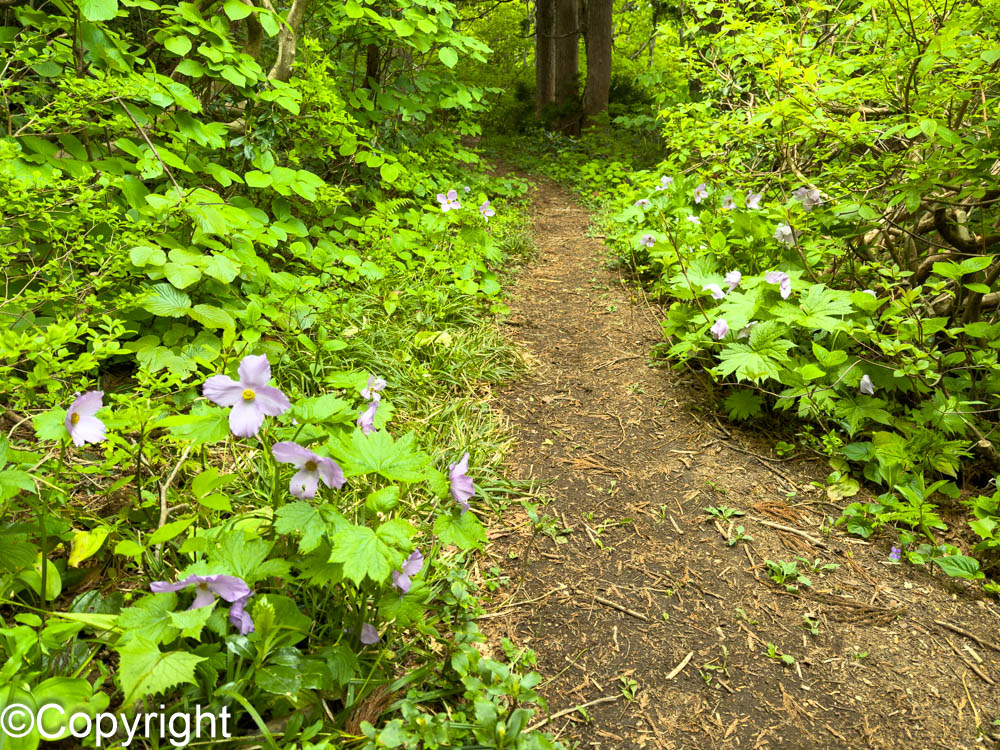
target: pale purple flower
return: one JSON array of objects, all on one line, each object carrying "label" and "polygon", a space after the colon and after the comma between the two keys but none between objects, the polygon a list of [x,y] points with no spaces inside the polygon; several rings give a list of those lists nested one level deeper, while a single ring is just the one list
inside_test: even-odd
[{"label": "pale purple flower", "polygon": [[791,227],[786,222],[780,222],[776,228],[773,237],[778,241],[783,244],[790,246],[794,245],[795,241],[794,233]]},{"label": "pale purple flower", "polygon": [[423,566],[424,559],[419,550],[414,550],[403,564],[400,571],[392,571],[393,585],[403,594],[408,593],[411,587],[411,577],[419,573]]},{"label": "pale purple flower", "polygon": [[889,555],[889,559],[895,562],[900,561],[902,549],[897,545],[893,545]]},{"label": "pale purple flower", "polygon": [[739,284],[741,282],[742,276],[741,272],[737,270],[734,270],[727,273],[724,278],[725,282],[729,286],[729,291],[733,291]]},{"label": "pale purple flower", "polygon": [[861,379],[859,385],[859,392],[865,395],[874,395],[875,389],[870,377],[866,374],[864,374]]},{"label": "pale purple flower", "polygon": [[444,212],[454,209],[461,209],[461,204],[457,201],[458,195],[456,190],[452,189],[446,194],[437,194],[437,199],[441,206],[441,210]]},{"label": "pale purple flower", "polygon": [[471,192],[471,188],[468,186],[464,186],[463,189],[466,194],[468,194]]},{"label": "pale purple flower", "polygon": [[674,179],[669,176],[660,176],[660,184],[654,188],[658,191],[666,190],[673,185]]},{"label": "pale purple flower", "polygon": [[720,317],[711,328],[710,330],[713,336],[717,340],[721,340],[728,334],[729,330],[728,323]]},{"label": "pale purple flower", "polygon": [[752,191],[748,191],[745,200],[746,209],[758,210],[760,205],[760,201],[762,197],[762,192],[754,193]]},{"label": "pale purple flower", "polygon": [[239,378],[238,382],[225,375],[216,375],[207,379],[203,386],[203,395],[217,405],[232,407],[229,416],[229,423],[233,434],[239,437],[249,437],[257,434],[264,421],[265,416],[277,416],[288,410],[291,405],[284,393],[276,387],[269,386],[270,368],[266,355],[251,355],[243,358],[238,369]]},{"label": "pale purple flower", "polygon": [[367,435],[375,429],[374,424],[374,419],[377,409],[380,404],[381,396],[376,392],[372,394],[372,399],[367,409],[358,417],[357,424],[364,434]]},{"label": "pale purple flower", "polygon": [[690,215],[687,217],[687,221],[695,225],[701,226],[701,221],[699,217],[694,215]]},{"label": "pale purple flower", "polygon": [[341,467],[330,458],[321,456],[308,449],[290,441],[276,442],[272,447],[272,454],[278,462],[293,464],[298,470],[291,480],[289,488],[292,495],[302,499],[311,499],[315,497],[320,479],[326,486],[338,489],[344,485],[346,480]]},{"label": "pale purple flower", "polygon": [[463,513],[471,509],[468,501],[475,493],[473,481],[467,474],[470,453],[466,452],[460,461],[449,465],[449,472],[450,490],[452,497],[461,507]]},{"label": "pale purple flower", "polygon": [[779,271],[768,271],[765,275],[765,282],[772,284],[778,284],[782,299],[787,299],[790,294],[790,279],[787,273]]},{"label": "pale purple flower", "polygon": [[240,635],[246,635],[254,631],[254,624],[249,612],[246,611],[246,606],[253,593],[251,593],[234,601],[230,606],[228,618],[231,624],[238,628]]},{"label": "pale purple flower", "polygon": [[643,198],[636,201],[634,205],[641,208],[645,209],[651,205],[650,200]]},{"label": "pale purple flower", "polygon": [[151,582],[150,589],[153,593],[178,592],[192,585],[196,586],[196,596],[189,608],[193,610],[212,604],[217,597],[231,603],[241,600],[246,601],[253,593],[244,580],[238,577],[226,575],[209,575],[205,576],[191,575],[175,584],[164,581]]},{"label": "pale purple flower", "polygon": [[731,210],[736,208],[736,203],[732,195],[727,195],[722,199],[721,207],[725,210]]},{"label": "pale purple flower", "polygon": [[725,294],[717,284],[712,283],[703,286],[702,291],[709,291],[714,299],[723,299],[725,296]]},{"label": "pale purple flower", "polygon": [[706,187],[705,183],[701,183],[694,189],[693,194],[694,200],[696,204],[700,204],[708,195],[707,187]]},{"label": "pale purple flower", "polygon": [[366,400],[369,400],[373,398],[373,394],[384,390],[387,384],[385,380],[372,375],[370,376],[366,387],[360,391],[360,395]]},{"label": "pale purple flower", "polygon": [[655,244],[655,238],[650,234],[643,234],[639,241],[640,245],[648,248],[652,248]]},{"label": "pale purple flower", "polygon": [[811,211],[813,207],[822,203],[822,199],[820,191],[815,188],[808,188],[803,186],[793,192],[793,198],[799,200],[805,211]]},{"label": "pale purple flower", "polygon": [[479,208],[481,214],[486,222],[488,222],[490,217],[495,216],[495,211],[490,205],[490,201],[486,200]]},{"label": "pale purple flower", "polygon": [[72,441],[78,447],[88,443],[99,443],[105,439],[106,425],[94,415],[103,407],[103,391],[89,391],[79,396],[75,399],[67,412],[64,423]]},{"label": "pale purple flower", "polygon": [[870,289],[869,289],[862,290],[862,293],[867,294],[877,299],[877,295],[875,291]]},{"label": "pale purple flower", "polygon": [[380,638],[377,630],[374,625],[365,622],[361,627],[360,642],[365,645],[372,645],[380,641]]}]

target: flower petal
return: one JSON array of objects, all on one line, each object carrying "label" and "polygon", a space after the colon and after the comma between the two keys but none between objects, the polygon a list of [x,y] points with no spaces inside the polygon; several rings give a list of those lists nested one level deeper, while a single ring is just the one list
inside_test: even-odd
[{"label": "flower petal", "polygon": [[315,497],[318,486],[319,475],[316,471],[312,471],[302,468],[293,476],[290,482],[290,491],[292,495],[301,499],[311,499]]},{"label": "flower petal", "polygon": [[275,387],[265,386],[255,386],[256,395],[254,402],[263,414],[270,416],[278,416],[291,408],[290,401],[281,390]]},{"label": "flower petal", "polygon": [[244,580],[236,576],[224,575],[211,575],[204,577],[206,583],[212,592],[228,602],[233,602],[243,597],[247,597],[252,593]]},{"label": "flower petal", "polygon": [[241,635],[246,635],[254,631],[254,624],[250,615],[246,610],[246,605],[250,597],[254,594],[252,592],[248,596],[238,599],[232,603],[229,612],[229,622],[238,628]]},{"label": "flower petal", "polygon": [[222,406],[234,406],[242,400],[243,387],[240,383],[225,375],[216,375],[207,379],[203,386],[203,395],[215,404]]},{"label": "flower petal", "polygon": [[361,627],[360,642],[365,645],[371,645],[380,641],[380,638],[377,629],[372,624],[364,623]]},{"label": "flower petal", "polygon": [[424,561],[422,554],[419,550],[414,550],[403,564],[402,571],[406,576],[414,576],[422,569]]},{"label": "flower petal", "polygon": [[248,355],[242,359],[238,369],[241,386],[248,387],[257,390],[264,386],[267,386],[271,376],[271,369],[266,355]]},{"label": "flower petal", "polygon": [[318,457],[318,473],[323,482],[329,487],[337,489],[341,488],[346,482],[346,478],[342,469],[334,460],[326,457]]},{"label": "flower petal", "polygon": [[78,447],[88,443],[98,443],[104,441],[106,434],[106,427],[102,421],[92,416],[81,416],[76,425],[72,425],[69,429],[70,435],[74,443]]},{"label": "flower petal", "polygon": [[215,601],[216,597],[214,593],[209,588],[205,588],[200,585],[196,587],[196,595],[188,609],[190,610],[199,609],[203,607],[211,605]]},{"label": "flower petal", "polygon": [[70,408],[68,412],[79,414],[81,417],[86,416],[93,416],[103,407],[103,391],[89,391],[76,398]]},{"label": "flower petal", "polygon": [[272,448],[272,454],[276,460],[282,463],[290,463],[296,466],[296,468],[302,468],[307,461],[316,460],[319,458],[314,452],[292,441],[284,441],[273,444]]},{"label": "flower petal", "polygon": [[229,416],[229,422],[232,433],[239,437],[250,437],[257,434],[264,421],[265,414],[256,404],[256,400],[246,401],[241,399],[231,410]]},{"label": "flower petal", "polygon": [[408,593],[411,587],[411,581],[409,576],[405,572],[393,571],[392,573],[393,585],[403,594]]},{"label": "flower petal", "polygon": [[154,593],[176,592],[200,581],[201,577],[194,575],[190,575],[184,579],[174,583],[170,583],[166,581],[158,581],[150,583],[150,590]]}]

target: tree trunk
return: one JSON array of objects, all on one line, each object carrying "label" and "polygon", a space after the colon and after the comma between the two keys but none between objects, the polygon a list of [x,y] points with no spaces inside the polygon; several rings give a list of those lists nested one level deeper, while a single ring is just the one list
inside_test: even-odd
[{"label": "tree trunk", "polygon": [[536,116],[540,117],[545,109],[554,102],[555,94],[554,62],[555,10],[555,0],[536,0],[535,7],[535,55],[536,77]]},{"label": "tree trunk", "polygon": [[553,126],[566,134],[579,134],[581,119],[578,74],[579,19],[578,12],[578,0],[555,0],[555,64],[555,101],[556,117]]},{"label": "tree trunk", "polygon": [[600,113],[607,109],[611,78],[612,56],[612,20],[613,0],[588,0],[586,24],[586,45],[587,75],[583,101],[583,112],[585,116],[591,117]]},{"label": "tree trunk", "polygon": [[579,39],[578,0],[555,0],[555,37],[554,41],[555,75],[555,98],[557,103],[562,105],[578,96],[578,49]]},{"label": "tree trunk", "polygon": [[379,75],[380,71],[380,48],[375,44],[371,43],[366,46],[366,70],[364,87],[370,89],[378,89],[380,85]]}]

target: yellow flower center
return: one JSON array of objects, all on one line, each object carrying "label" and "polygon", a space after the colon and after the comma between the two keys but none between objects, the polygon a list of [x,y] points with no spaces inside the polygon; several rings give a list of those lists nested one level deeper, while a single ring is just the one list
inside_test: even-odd
[{"label": "yellow flower center", "polygon": [[71,414],[70,419],[71,424],[75,425],[79,423],[80,419],[80,415],[78,413],[75,413]]},{"label": "yellow flower center", "polygon": [[253,390],[248,388],[249,389],[244,389],[242,393],[242,397],[244,401],[250,401],[254,400],[256,394]]},{"label": "yellow flower center", "polygon": [[305,463],[305,469],[310,472],[315,472],[317,469],[317,462],[310,460]]}]

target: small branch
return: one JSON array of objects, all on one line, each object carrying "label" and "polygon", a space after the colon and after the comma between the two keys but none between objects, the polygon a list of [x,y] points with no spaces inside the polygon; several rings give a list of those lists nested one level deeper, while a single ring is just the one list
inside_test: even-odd
[{"label": "small branch", "polygon": [[648,618],[641,613],[627,608],[613,601],[597,595],[587,593],[579,589],[575,589],[577,594],[591,598],[592,600],[649,623]]},{"label": "small branch", "polygon": [[679,674],[688,664],[691,660],[694,654],[694,651],[690,651],[682,660],[665,678],[667,680],[671,680]]},{"label": "small branch", "polygon": [[600,698],[566,709],[564,709],[529,727],[525,731],[525,733],[530,733],[539,729],[554,720],[579,710],[603,703],[612,702],[619,700],[620,696],[614,695]]},{"label": "small branch", "polygon": [[815,546],[828,549],[828,545],[823,541],[807,533],[796,528],[780,524],[755,517],[751,519],[764,526],[788,533],[794,534],[803,538]]}]

